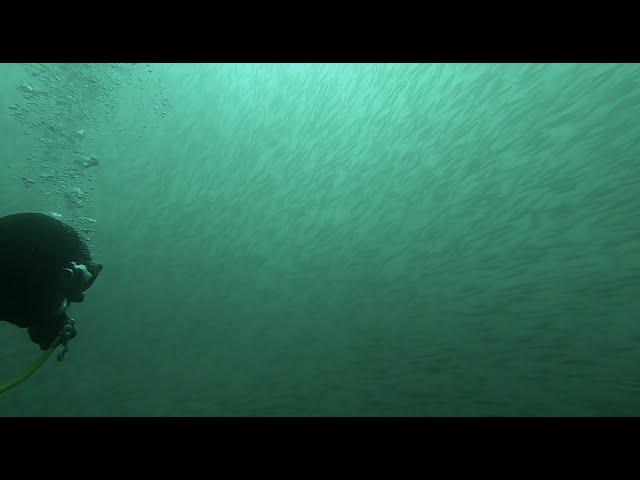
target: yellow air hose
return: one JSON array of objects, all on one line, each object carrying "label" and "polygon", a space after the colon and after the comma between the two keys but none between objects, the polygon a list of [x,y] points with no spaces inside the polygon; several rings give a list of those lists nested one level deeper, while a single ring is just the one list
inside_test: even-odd
[{"label": "yellow air hose", "polygon": [[4,393],[23,382],[36,372],[49,358],[54,351],[56,347],[61,343],[59,337],[47,350],[43,352],[37,360],[26,370],[19,376],[8,382],[4,384],[0,385],[0,395]]}]

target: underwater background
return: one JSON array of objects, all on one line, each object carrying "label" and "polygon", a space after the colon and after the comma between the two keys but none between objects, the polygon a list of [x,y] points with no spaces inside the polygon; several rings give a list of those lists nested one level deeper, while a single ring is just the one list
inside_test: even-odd
[{"label": "underwater background", "polygon": [[[70,307],[79,331],[62,363],[52,359],[28,381],[0,396],[0,416],[300,416],[639,415],[640,402],[640,64],[0,64],[0,216],[23,211],[49,212],[72,224],[91,241],[93,257],[105,267],[83,304]],[[0,384],[19,374],[40,354],[24,330],[0,321]]]}]

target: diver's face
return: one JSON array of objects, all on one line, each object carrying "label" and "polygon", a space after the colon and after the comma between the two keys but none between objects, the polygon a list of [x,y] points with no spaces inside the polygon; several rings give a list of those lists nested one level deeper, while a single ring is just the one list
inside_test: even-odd
[{"label": "diver's face", "polygon": [[91,286],[102,269],[102,265],[93,265],[93,269],[94,273],[91,273],[86,265],[73,262],[71,262],[61,270],[60,279],[60,289],[63,299],[61,306],[65,311],[71,302],[81,303],[84,299],[84,293]]}]

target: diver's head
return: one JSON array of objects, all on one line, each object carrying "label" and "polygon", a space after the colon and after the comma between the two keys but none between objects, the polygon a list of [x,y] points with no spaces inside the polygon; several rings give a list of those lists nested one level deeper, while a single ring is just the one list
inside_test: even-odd
[{"label": "diver's head", "polygon": [[66,312],[71,302],[82,302],[86,291],[92,286],[102,269],[102,265],[94,263],[86,240],[71,226],[49,215],[28,212],[8,215],[0,218],[0,321],[7,321],[23,328],[29,328],[29,333],[33,341],[45,349],[55,340],[66,320]]}]

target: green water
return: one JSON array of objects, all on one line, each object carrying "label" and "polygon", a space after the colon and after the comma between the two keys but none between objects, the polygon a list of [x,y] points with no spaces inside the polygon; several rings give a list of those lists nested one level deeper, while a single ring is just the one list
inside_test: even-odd
[{"label": "green water", "polygon": [[[296,65],[173,64],[29,65],[3,64],[0,73],[0,215],[21,211],[54,211],[86,233],[104,270],[83,304],[71,307],[80,332],[63,363],[52,360],[26,383],[0,397],[0,415],[128,416],[464,415],[639,415],[640,401],[640,64]],[[0,323],[0,384],[18,373],[39,354],[22,329]]]}]

